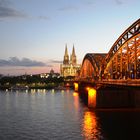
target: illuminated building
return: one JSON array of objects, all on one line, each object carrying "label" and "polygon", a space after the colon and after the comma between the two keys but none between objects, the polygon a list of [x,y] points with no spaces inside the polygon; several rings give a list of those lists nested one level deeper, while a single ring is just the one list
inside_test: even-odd
[{"label": "illuminated building", "polygon": [[50,73],[44,73],[40,74],[40,78],[44,78],[53,77],[60,77],[60,74],[59,73],[55,73],[53,69],[52,70],[51,68]]},{"label": "illuminated building", "polygon": [[63,64],[60,65],[60,70],[61,76],[65,77],[70,76],[76,76],[78,70],[79,72],[80,69],[80,64],[77,64],[77,58],[76,57],[74,45],[73,46],[72,54],[69,56],[67,46],[66,44],[65,48],[65,52],[64,57]]}]

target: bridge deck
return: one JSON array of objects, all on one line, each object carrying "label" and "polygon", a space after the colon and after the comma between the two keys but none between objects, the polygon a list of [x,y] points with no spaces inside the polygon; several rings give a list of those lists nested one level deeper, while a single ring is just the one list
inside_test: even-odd
[{"label": "bridge deck", "polygon": [[89,83],[93,84],[93,83],[97,85],[113,85],[111,86],[115,85],[126,86],[130,86],[135,87],[133,86],[137,87],[140,87],[140,79],[124,79],[126,80],[122,79],[111,79],[105,80],[107,79],[101,80],[97,80],[97,81],[93,79],[88,79],[84,78],[86,79],[81,79],[77,80],[79,79],[75,80],[78,82]]},{"label": "bridge deck", "polygon": [[114,80],[110,79],[112,80],[106,80],[98,81],[97,84],[110,85],[116,85],[129,86],[133,86],[140,87],[140,79],[135,79],[121,80]]}]

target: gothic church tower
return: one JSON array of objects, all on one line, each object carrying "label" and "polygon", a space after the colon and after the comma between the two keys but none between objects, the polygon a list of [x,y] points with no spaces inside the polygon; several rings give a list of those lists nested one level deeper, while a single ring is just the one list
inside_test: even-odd
[{"label": "gothic church tower", "polygon": [[65,47],[65,52],[64,57],[63,64],[69,64],[69,57],[67,47],[67,43]]},{"label": "gothic church tower", "polygon": [[65,46],[65,52],[63,62],[64,63],[60,65],[60,68],[61,76],[65,77],[70,76],[74,76],[72,77],[76,76],[77,71],[80,70],[80,64],[77,64],[77,58],[76,57],[74,45],[73,44],[72,54],[70,55],[70,59],[68,54],[67,43]]},{"label": "gothic church tower", "polygon": [[72,65],[76,65],[77,62],[76,57],[74,45],[73,46],[72,55],[71,56],[71,60],[70,60]]}]

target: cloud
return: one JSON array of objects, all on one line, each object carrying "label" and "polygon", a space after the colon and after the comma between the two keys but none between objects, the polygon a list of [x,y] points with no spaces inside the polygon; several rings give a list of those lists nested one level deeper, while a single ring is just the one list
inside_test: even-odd
[{"label": "cloud", "polygon": [[19,66],[28,67],[32,67],[41,66],[39,67],[45,66],[52,67],[52,65],[48,65],[42,62],[34,60],[32,60],[28,58],[22,58],[21,60],[16,57],[10,57],[9,60],[0,59],[0,64],[1,68],[3,66]]},{"label": "cloud", "polygon": [[24,18],[33,19],[46,20],[50,20],[50,18],[46,16],[42,16],[42,15],[34,17],[27,15],[24,13],[20,11],[15,8],[13,8],[12,3],[11,4],[9,0],[0,0],[0,21],[3,21],[3,19],[10,18]]},{"label": "cloud", "polygon": [[0,0],[0,5],[7,5],[8,4],[9,6],[10,2],[9,0]]},{"label": "cloud", "polygon": [[53,60],[48,61],[51,63],[56,63],[61,64],[62,62],[63,61]]},{"label": "cloud", "polygon": [[21,12],[17,10],[16,9],[9,6],[10,5],[9,1],[5,0],[0,0],[0,19],[9,18],[21,18],[26,17],[24,16],[26,15]]}]

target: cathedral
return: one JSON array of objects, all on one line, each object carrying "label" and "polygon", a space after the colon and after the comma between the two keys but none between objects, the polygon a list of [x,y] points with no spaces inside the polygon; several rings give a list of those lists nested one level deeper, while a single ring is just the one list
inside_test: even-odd
[{"label": "cathedral", "polygon": [[61,76],[65,77],[70,76],[76,76],[77,73],[80,69],[80,64],[77,64],[77,58],[76,57],[74,45],[73,46],[72,54],[69,56],[67,46],[66,44],[65,49],[65,54],[64,55],[63,64],[60,65],[60,70]]}]

